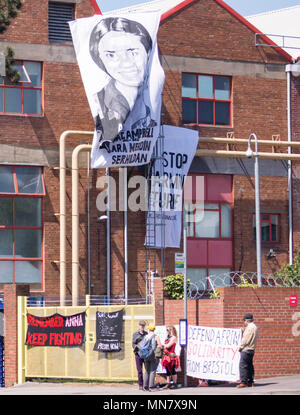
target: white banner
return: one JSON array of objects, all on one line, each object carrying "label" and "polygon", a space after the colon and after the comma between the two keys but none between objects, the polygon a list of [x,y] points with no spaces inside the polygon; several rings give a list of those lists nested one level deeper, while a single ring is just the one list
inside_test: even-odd
[{"label": "white banner", "polygon": [[198,142],[198,131],[172,126],[163,126],[163,135],[162,142],[163,149],[162,153],[163,161],[159,159],[155,161],[152,172],[151,189],[149,200],[149,207],[147,219],[146,239],[145,244],[150,247],[171,247],[176,248],[180,247],[180,243],[182,216],[182,192],[187,174],[196,151]]},{"label": "white banner", "polygon": [[92,168],[100,167],[141,165],[149,163],[154,145],[159,134],[161,105],[161,96],[164,80],[164,73],[159,61],[156,36],[160,21],[160,12],[142,12],[117,15],[110,14],[78,19],[69,23],[77,59],[88,100],[95,123],[95,131],[92,152]]},{"label": "white banner", "polygon": [[226,381],[231,381],[235,382],[239,380],[239,369],[240,353],[238,349],[241,342],[242,334],[241,329],[226,328],[204,327],[189,325],[188,330],[187,366],[187,375],[195,378]]}]

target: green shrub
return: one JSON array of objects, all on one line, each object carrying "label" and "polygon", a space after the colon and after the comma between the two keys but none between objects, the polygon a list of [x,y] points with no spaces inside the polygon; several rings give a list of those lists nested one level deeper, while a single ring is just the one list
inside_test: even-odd
[{"label": "green shrub", "polygon": [[284,284],[284,286],[289,287],[291,287],[297,285],[298,287],[300,280],[300,250],[298,250],[296,255],[294,258],[293,263],[292,265],[288,264],[283,265],[280,270],[274,274],[276,280],[281,279]]},{"label": "green shrub", "polygon": [[[170,299],[183,299],[184,297],[184,275],[182,274],[176,274],[174,275],[170,275],[163,278],[164,288],[164,289],[167,293]],[[190,280],[188,277],[187,279],[187,288],[188,290],[190,284]]]}]

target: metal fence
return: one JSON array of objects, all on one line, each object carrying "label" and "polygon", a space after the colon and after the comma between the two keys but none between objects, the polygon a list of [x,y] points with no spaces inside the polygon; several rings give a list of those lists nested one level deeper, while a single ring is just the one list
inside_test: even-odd
[{"label": "metal fence", "polygon": [[[217,287],[257,287],[257,272],[248,272],[236,271],[234,272],[228,272],[220,274],[211,275],[198,281],[190,281],[187,292],[188,298],[192,299],[209,298],[215,298],[218,294]],[[262,274],[262,287],[300,287],[300,276],[277,276],[273,274]]]}]

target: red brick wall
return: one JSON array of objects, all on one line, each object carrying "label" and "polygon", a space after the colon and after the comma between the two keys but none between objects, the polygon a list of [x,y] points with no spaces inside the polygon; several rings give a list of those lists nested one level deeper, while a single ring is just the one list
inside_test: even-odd
[{"label": "red brick wall", "polygon": [[[246,27],[213,0],[196,2],[163,22],[159,30],[158,41],[161,54],[188,57],[197,57],[230,61],[268,63],[285,63],[284,59],[271,48],[257,48],[254,44],[254,34]],[[80,130],[93,130],[93,122],[83,87],[77,63],[44,62],[44,90],[45,112],[43,117],[1,116],[1,142],[5,143],[58,149],[59,135],[67,129]],[[248,138],[250,132],[255,130],[259,138],[271,138],[271,134],[279,134],[286,139],[286,81],[282,80],[238,76],[233,78],[234,91],[233,98],[234,123],[233,128],[198,127],[200,136],[226,136],[227,130],[234,131],[236,137]],[[59,264],[53,262],[59,260],[59,203],[59,175],[57,170],[45,168],[45,175],[47,194],[44,201],[45,250],[45,295],[59,296]],[[48,45],[48,0],[27,0],[16,18],[6,32],[0,36],[0,41],[17,42]],[[105,224],[98,224],[96,218],[104,213],[96,210],[96,198],[99,191],[96,187],[97,175],[103,175],[103,171],[92,171],[91,176],[91,262],[92,294],[106,294],[106,235]],[[129,281],[129,296],[145,295],[145,284],[146,254],[144,246],[145,228],[145,212],[128,212]],[[124,267],[123,212],[112,213],[111,230],[111,264],[112,295],[124,295]],[[181,126],[181,73],[169,67],[166,72],[163,101],[164,122]],[[80,297],[87,293],[87,194],[86,169],[80,169]],[[239,203],[239,186],[246,186],[241,178],[236,178],[235,185],[236,208],[235,245],[235,267],[241,263],[239,217],[243,223],[247,220],[247,235],[251,233],[248,211],[249,204],[253,202],[253,190],[249,189],[248,204]],[[71,187],[71,174],[67,170],[67,295],[71,295]],[[177,249],[166,249],[164,258],[166,274],[174,273],[174,252],[182,251],[182,247]],[[94,11],[88,0],[76,3],[77,17],[93,16]],[[151,268],[161,272],[161,251],[152,252]],[[253,242],[247,249],[250,260],[243,264],[255,271]],[[284,181],[278,180],[276,190],[281,195],[286,213]],[[79,138],[67,140],[68,151],[80,143]],[[262,183],[262,193],[267,195],[265,189],[274,189],[271,184],[273,179]],[[280,246],[283,262],[286,255],[286,238]],[[286,229],[286,217],[282,223],[282,230]]]},{"label": "red brick wall", "polygon": [[[238,328],[243,326],[243,316],[247,313],[253,313],[259,336],[254,362],[255,366],[255,377],[259,378],[290,375],[300,373],[300,332],[299,328],[300,314],[300,288],[252,288],[225,287],[219,288],[220,294],[220,299],[210,300],[188,300],[188,324],[212,327]],[[184,300],[165,300],[162,308],[156,310],[156,324],[178,324],[180,318],[184,318]],[[289,297],[296,294],[298,298],[298,307],[289,307]]]}]

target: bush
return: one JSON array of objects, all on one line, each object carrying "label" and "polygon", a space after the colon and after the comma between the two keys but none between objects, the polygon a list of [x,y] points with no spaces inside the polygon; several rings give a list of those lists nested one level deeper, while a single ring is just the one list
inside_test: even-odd
[{"label": "bush", "polygon": [[299,286],[300,278],[300,250],[298,250],[296,255],[294,258],[293,263],[292,265],[288,264],[283,265],[279,271],[275,273],[275,279],[281,279],[285,287]]},{"label": "bush", "polygon": [[[184,297],[184,275],[182,274],[177,274],[173,275],[167,276],[163,278],[164,285],[164,289],[167,293],[170,299],[183,299]],[[187,278],[187,289],[189,288],[190,284],[190,280],[191,279]]]}]

